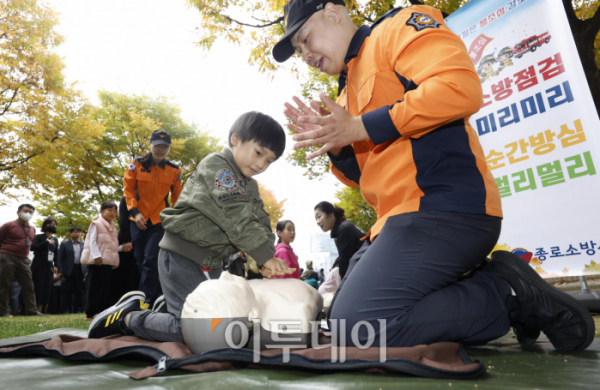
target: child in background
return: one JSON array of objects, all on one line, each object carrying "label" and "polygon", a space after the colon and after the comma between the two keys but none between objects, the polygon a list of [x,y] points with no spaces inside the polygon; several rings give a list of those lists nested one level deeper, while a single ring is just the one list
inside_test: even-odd
[{"label": "child in background", "polygon": [[289,244],[295,240],[295,226],[291,220],[282,220],[277,223],[276,228],[276,233],[278,237],[278,242],[275,248],[275,257],[283,260],[287,263],[288,267],[297,269],[292,274],[281,276],[276,278],[293,278],[300,279],[300,271],[298,262],[298,258]]},{"label": "child in background", "polygon": [[118,243],[118,234],[114,224],[114,220],[117,214],[117,205],[111,201],[104,201],[101,206],[100,211],[101,217],[91,223],[87,233],[81,258],[81,263],[88,266],[89,289],[88,292],[88,307],[86,311],[86,315],[89,319],[109,306],[109,293],[111,270],[119,266],[119,257],[118,253],[121,249]]}]

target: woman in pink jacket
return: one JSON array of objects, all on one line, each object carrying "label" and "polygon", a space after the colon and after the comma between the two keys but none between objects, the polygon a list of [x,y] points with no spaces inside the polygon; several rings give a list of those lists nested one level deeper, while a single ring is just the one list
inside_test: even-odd
[{"label": "woman in pink jacket", "polygon": [[298,263],[298,259],[290,245],[290,243],[294,241],[295,235],[295,228],[294,223],[288,220],[278,221],[276,228],[276,233],[278,237],[278,242],[275,247],[276,250],[275,255],[276,258],[283,260],[287,263],[288,267],[297,269],[294,273],[276,278],[293,278],[300,279],[300,268]]},{"label": "woman in pink jacket", "polygon": [[111,271],[119,266],[119,258],[118,253],[121,249],[118,243],[118,233],[115,227],[114,220],[117,214],[117,207],[115,203],[111,201],[107,201],[102,203],[100,210],[101,217],[91,223],[87,233],[81,258],[81,263],[88,266],[88,272],[87,277],[90,278],[88,292],[88,307],[86,311],[87,318],[91,318],[96,314],[101,312],[109,306],[108,302]]}]

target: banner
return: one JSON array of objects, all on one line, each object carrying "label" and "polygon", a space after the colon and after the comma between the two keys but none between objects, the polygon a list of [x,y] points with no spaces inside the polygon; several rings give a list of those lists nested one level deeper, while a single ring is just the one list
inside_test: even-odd
[{"label": "banner", "polygon": [[450,29],[462,38],[481,80],[484,96],[481,110],[472,116],[470,122],[479,135],[487,163],[499,186],[504,216],[502,231],[497,249],[509,250],[519,255],[544,278],[600,274],[600,165],[600,123],[561,0],[476,0],[470,2],[449,16],[446,21]]}]

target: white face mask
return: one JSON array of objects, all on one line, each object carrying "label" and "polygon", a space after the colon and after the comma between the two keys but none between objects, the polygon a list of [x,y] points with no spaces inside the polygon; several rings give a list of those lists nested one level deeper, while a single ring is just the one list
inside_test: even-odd
[{"label": "white face mask", "polygon": [[30,213],[20,213],[20,218],[25,221],[29,221],[32,217],[32,214]]}]

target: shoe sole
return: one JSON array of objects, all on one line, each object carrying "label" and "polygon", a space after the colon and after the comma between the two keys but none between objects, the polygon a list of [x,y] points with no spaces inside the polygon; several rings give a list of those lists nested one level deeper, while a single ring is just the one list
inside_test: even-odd
[{"label": "shoe sole", "polygon": [[519,276],[549,295],[553,298],[559,300],[561,304],[570,310],[578,313],[581,319],[583,318],[587,326],[588,334],[584,343],[577,347],[570,350],[582,350],[588,347],[593,341],[595,333],[595,324],[591,315],[586,308],[569,295],[553,287],[542,279],[530,266],[523,261],[513,261],[509,263],[501,260],[495,260],[496,265],[500,264],[506,267],[509,267],[511,272],[516,272]]},{"label": "shoe sole", "polygon": [[122,296],[116,304],[110,307],[94,316],[88,328],[88,333],[89,335],[89,330],[93,328],[101,319],[103,319],[108,312],[112,313],[126,306],[130,302],[138,299],[145,300],[145,295],[141,292],[137,291],[133,291],[127,293]]}]

